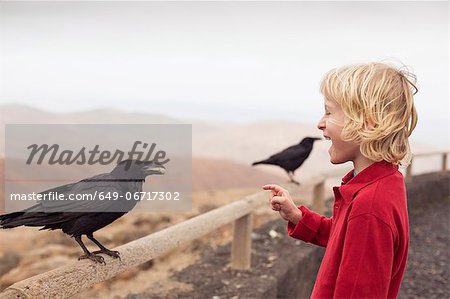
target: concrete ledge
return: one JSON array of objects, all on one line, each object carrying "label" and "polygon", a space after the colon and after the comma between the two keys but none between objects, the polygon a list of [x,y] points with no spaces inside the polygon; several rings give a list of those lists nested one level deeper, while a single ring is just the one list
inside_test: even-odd
[{"label": "concrete ledge", "polygon": [[410,217],[413,216],[416,210],[428,207],[437,201],[440,201],[445,198],[450,196],[450,171],[439,172],[414,176],[406,183],[408,202],[408,208],[410,213]]}]

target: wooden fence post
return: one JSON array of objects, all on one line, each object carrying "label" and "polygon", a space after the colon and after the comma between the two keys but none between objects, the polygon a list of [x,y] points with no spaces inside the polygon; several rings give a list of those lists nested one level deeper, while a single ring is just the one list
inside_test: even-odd
[{"label": "wooden fence post", "polygon": [[235,220],[233,224],[233,237],[231,257],[231,267],[240,270],[249,269],[251,264],[251,238],[253,219],[252,214],[248,214]]},{"label": "wooden fence post", "polygon": [[324,191],[325,187],[325,178],[323,178],[323,180],[318,183],[314,186],[313,195],[313,210],[317,212],[318,213],[323,213],[325,209],[325,195]]},{"label": "wooden fence post", "polygon": [[442,156],[442,171],[447,171],[447,157],[448,153],[443,153]]},{"label": "wooden fence post", "polygon": [[407,166],[406,171],[405,180],[410,180],[411,178],[412,172],[413,158],[412,158],[409,165]]}]

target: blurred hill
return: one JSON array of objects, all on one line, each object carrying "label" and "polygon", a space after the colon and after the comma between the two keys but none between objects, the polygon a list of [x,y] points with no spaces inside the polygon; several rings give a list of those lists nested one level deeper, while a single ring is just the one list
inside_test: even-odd
[{"label": "blurred hill", "polygon": [[120,112],[122,111],[111,109],[98,109],[87,111],[83,111],[67,113],[54,113],[45,111],[22,105],[10,104],[0,106],[0,123],[3,124],[73,124],[99,124],[106,123],[129,124],[152,123],[164,124],[165,123],[180,123],[179,121],[171,117],[158,114],[136,113]]}]

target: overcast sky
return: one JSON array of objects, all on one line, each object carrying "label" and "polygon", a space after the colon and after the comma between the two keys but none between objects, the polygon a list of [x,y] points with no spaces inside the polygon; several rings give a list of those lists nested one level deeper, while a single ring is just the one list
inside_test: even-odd
[{"label": "overcast sky", "polygon": [[264,119],[281,119],[315,123],[322,113],[323,105],[319,89],[320,80],[328,69],[347,64],[382,60],[406,65],[417,74],[419,91],[416,97],[416,104],[420,118],[418,136],[429,136],[430,130],[441,131],[435,136],[449,143],[449,4],[445,2],[166,2],[0,2],[0,104],[19,103],[51,111],[76,111],[95,108],[115,108],[127,111],[156,112],[182,118],[247,122]]}]

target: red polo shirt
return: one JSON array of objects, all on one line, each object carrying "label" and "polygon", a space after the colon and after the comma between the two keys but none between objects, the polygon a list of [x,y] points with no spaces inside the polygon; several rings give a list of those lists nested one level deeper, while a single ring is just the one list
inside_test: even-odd
[{"label": "red polo shirt", "polygon": [[297,225],[288,222],[288,233],[292,237],[321,246],[327,247],[317,277],[311,298],[396,298],[404,272],[407,258],[409,238],[409,228],[405,186],[402,174],[398,171],[398,167],[385,161],[381,161],[373,164],[353,177],[353,170],[342,179],[342,186],[333,188],[335,197],[333,215],[330,219],[320,215],[303,206],[298,207],[303,212],[303,216]]}]

